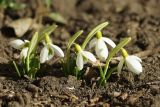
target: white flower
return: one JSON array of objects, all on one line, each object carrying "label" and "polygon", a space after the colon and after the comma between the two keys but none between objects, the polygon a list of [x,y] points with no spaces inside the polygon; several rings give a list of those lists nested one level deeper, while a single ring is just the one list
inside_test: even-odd
[{"label": "white flower", "polygon": [[108,49],[105,43],[105,42],[111,46],[112,48],[116,47],[116,44],[110,39],[106,37],[102,37],[102,35],[100,31],[98,32],[97,33],[97,37],[91,40],[89,44],[89,48],[91,48],[95,47],[95,50],[96,54],[101,61],[105,61],[107,59],[108,55]]},{"label": "white flower", "polygon": [[46,43],[44,47],[41,51],[40,56],[40,62],[43,63],[46,61],[51,59],[54,55],[54,52],[57,56],[62,57],[64,57],[64,53],[63,52],[58,46],[54,45],[51,43],[47,43],[47,45]]},{"label": "white flower", "polygon": [[84,62],[84,58],[85,58],[91,61],[92,62],[96,62],[96,60],[95,56],[91,53],[87,51],[83,51],[79,45],[77,44],[75,44],[75,49],[76,47],[77,53],[76,64],[79,70],[82,70],[83,68]]},{"label": "white flower", "polygon": [[15,40],[14,40],[9,43],[13,48],[17,49],[22,50],[20,54],[20,55],[21,60],[24,56],[25,59],[27,56],[28,49],[29,41],[27,40],[21,41],[23,40],[17,39]]},{"label": "white flower", "polygon": [[121,70],[123,66],[124,62],[126,62],[127,68],[131,71],[136,74],[140,74],[142,71],[142,65],[141,64],[142,60],[138,57],[133,55],[129,56],[129,54],[124,60],[124,58],[120,60],[120,63],[118,65],[118,72],[121,72]]}]

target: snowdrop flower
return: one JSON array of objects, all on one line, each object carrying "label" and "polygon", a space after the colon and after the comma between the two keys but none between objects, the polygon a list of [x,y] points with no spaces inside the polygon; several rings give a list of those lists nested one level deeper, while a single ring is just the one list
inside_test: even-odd
[{"label": "snowdrop flower", "polygon": [[85,58],[91,61],[92,62],[96,62],[96,60],[95,56],[91,53],[87,51],[83,51],[79,45],[77,44],[75,44],[75,48],[77,52],[76,64],[79,70],[82,70],[83,68],[84,62],[84,58]]},{"label": "snowdrop flower", "polygon": [[89,48],[91,49],[91,48],[95,47],[95,50],[96,54],[101,61],[105,61],[107,59],[108,55],[108,49],[105,43],[105,42],[111,46],[112,48],[116,47],[116,44],[110,39],[106,37],[102,37],[102,34],[99,30],[96,35],[96,38],[92,39],[89,44]]},{"label": "snowdrop flower", "polygon": [[142,61],[139,57],[132,55],[128,55],[127,51],[124,49],[122,49],[122,53],[124,58],[120,60],[120,63],[118,65],[118,72],[121,72],[121,70],[123,66],[124,62],[126,62],[127,68],[131,71],[136,74],[140,74],[142,71],[142,67],[141,63]]},{"label": "snowdrop flower", "polygon": [[20,58],[23,59],[21,58],[26,58],[27,56],[28,49],[29,43],[29,41],[27,40],[21,41],[23,40],[17,39],[15,40],[14,40],[9,43],[13,48],[17,49],[22,50],[20,54]]},{"label": "snowdrop flower", "polygon": [[45,37],[44,48],[41,50],[40,55],[40,62],[43,63],[46,61],[51,59],[54,55],[55,54],[60,57],[64,57],[64,54],[62,50],[57,46],[53,44],[52,43],[49,37],[49,35],[46,35]]}]

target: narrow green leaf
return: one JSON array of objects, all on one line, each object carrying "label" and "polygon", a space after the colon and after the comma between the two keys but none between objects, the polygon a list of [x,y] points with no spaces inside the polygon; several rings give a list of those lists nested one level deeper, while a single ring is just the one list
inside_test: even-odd
[{"label": "narrow green leaf", "polygon": [[38,32],[36,32],[33,36],[31,42],[30,42],[28,51],[27,56],[31,56],[30,55],[35,48],[37,44],[38,40]]},{"label": "narrow green leaf", "polygon": [[107,22],[105,22],[95,27],[87,36],[82,45],[82,49],[84,49],[85,48],[87,44],[90,40],[97,32],[98,31],[100,31],[110,23]]},{"label": "narrow green leaf", "polygon": [[57,27],[58,26],[54,24],[51,26],[49,26],[45,28],[39,33],[39,37],[38,41],[44,40],[42,39],[45,37],[45,33],[46,34],[50,35]]},{"label": "narrow green leaf", "polygon": [[15,62],[14,60],[13,63],[13,64],[19,77],[21,77],[21,74],[18,68],[16,63]]},{"label": "narrow green leaf", "polygon": [[117,70],[117,67],[113,67],[115,68],[110,69],[106,76],[106,81],[108,81],[109,77],[110,79],[111,74]]},{"label": "narrow green leaf", "polygon": [[40,69],[40,63],[39,59],[34,57],[34,58],[31,59],[30,64],[30,68],[33,69],[31,68]]},{"label": "narrow green leaf", "polygon": [[33,51],[36,47],[38,42],[38,32],[36,32],[32,38],[30,43],[29,46],[29,47],[26,60],[26,67],[27,71],[25,72],[29,72],[30,68],[30,56]]},{"label": "narrow green leaf", "polygon": [[72,36],[69,41],[67,48],[67,50],[70,49],[70,48],[75,41],[83,32],[83,30],[81,30],[79,31]]}]

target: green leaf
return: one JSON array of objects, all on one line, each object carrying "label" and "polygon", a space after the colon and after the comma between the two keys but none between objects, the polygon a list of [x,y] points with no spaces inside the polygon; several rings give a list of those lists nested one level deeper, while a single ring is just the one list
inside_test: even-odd
[{"label": "green leaf", "polygon": [[67,21],[62,15],[58,13],[53,12],[47,15],[47,16],[53,20],[54,21],[58,23],[65,24],[67,23]]},{"label": "green leaf", "polygon": [[83,30],[81,30],[79,31],[72,36],[69,41],[67,48],[67,50],[70,49],[70,48],[75,41],[83,32]]},{"label": "green leaf", "polygon": [[40,69],[40,63],[39,59],[34,57],[34,59],[33,57],[30,61],[30,68],[33,69],[31,68]]},{"label": "green leaf", "polygon": [[19,77],[21,77],[21,74],[18,68],[16,63],[15,62],[14,60],[13,63],[13,64]]},{"label": "green leaf", "polygon": [[82,45],[82,49],[84,49],[85,48],[87,44],[90,40],[97,32],[98,31],[100,31],[110,23],[107,22],[105,22],[95,27],[87,36]]},{"label": "green leaf", "polygon": [[45,37],[45,33],[46,34],[50,35],[57,27],[58,26],[54,24],[51,26],[46,27],[39,33],[39,37],[38,41],[44,40],[42,39]]},{"label": "green leaf", "polygon": [[36,32],[33,36],[31,42],[30,42],[28,51],[27,56],[31,56],[30,55],[37,45],[38,41],[38,32]]},{"label": "green leaf", "polygon": [[29,46],[29,47],[26,60],[26,72],[29,72],[30,68],[30,56],[33,51],[36,47],[38,43],[38,32],[36,32],[32,38],[30,43]]},{"label": "green leaf", "polygon": [[35,58],[30,59],[30,72],[29,70],[28,75],[31,79],[35,78],[35,76],[37,72],[40,68],[40,63],[39,59],[34,57]]}]

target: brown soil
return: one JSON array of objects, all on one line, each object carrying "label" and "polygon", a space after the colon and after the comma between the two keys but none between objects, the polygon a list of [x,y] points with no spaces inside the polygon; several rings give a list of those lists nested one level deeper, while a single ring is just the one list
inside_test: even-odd
[{"label": "brown soil", "polygon": [[[72,34],[81,29],[85,30],[86,34],[95,26],[104,21],[109,21],[110,25],[103,30],[103,34],[110,37],[117,43],[123,38],[127,36],[132,36],[132,42],[127,46],[127,50],[132,54],[136,53],[143,52],[142,58],[143,60],[143,73],[137,76],[133,74],[125,69],[123,69],[123,73],[119,76],[113,74],[106,87],[96,87],[93,81],[87,82],[84,80],[78,80],[73,76],[64,77],[64,76],[58,63],[54,64],[52,60],[42,67],[42,71],[46,73],[32,81],[25,78],[16,78],[15,71],[10,61],[17,59],[18,52],[10,47],[8,43],[11,39],[15,38],[14,34],[10,33],[10,29],[4,29],[5,23],[9,22],[13,20],[27,17],[36,18],[41,9],[39,9],[37,3],[32,0],[25,2],[29,4],[29,8],[16,11],[7,10],[0,9],[0,26],[1,30],[0,35],[0,104],[3,107],[44,107],[42,106],[51,107],[57,106],[58,107],[65,106],[73,107],[77,106],[84,107],[100,106],[107,107],[123,106],[127,107],[131,106],[136,107],[159,107],[160,103],[160,45],[160,0],[53,0],[52,11],[58,12],[64,16],[68,23],[65,25],[57,23],[59,26],[52,36],[54,43],[60,46],[65,50],[66,48],[66,44],[71,34]],[[26,39],[31,38],[31,33],[27,33],[21,38]],[[85,37],[84,36],[77,40],[80,44]],[[50,23],[50,21],[43,19],[44,24]],[[146,50],[151,52],[148,55]]]}]

